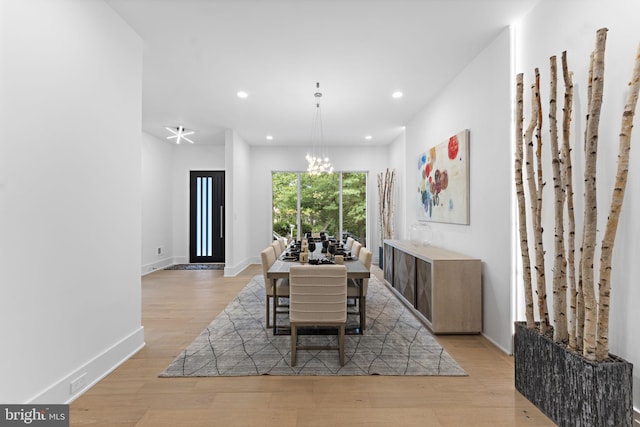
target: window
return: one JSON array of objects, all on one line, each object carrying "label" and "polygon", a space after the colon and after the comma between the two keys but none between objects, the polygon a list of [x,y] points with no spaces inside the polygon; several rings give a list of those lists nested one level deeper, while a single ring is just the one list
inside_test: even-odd
[{"label": "window", "polygon": [[273,228],[274,236],[285,236],[289,238],[297,238],[307,232],[318,233],[325,230],[330,236],[351,236],[364,244],[366,240],[366,219],[367,215],[366,204],[367,172],[342,172],[313,176],[306,173],[290,172],[272,172],[272,192]]},{"label": "window", "polygon": [[339,174],[333,173],[317,175],[300,174],[301,185],[300,198],[300,212],[302,231],[303,234],[308,232],[317,233],[324,231],[331,236],[338,236],[340,231],[339,212],[340,208],[339,203]]},{"label": "window", "polygon": [[367,174],[363,172],[350,172],[348,173],[342,173],[342,209],[343,215],[342,228],[342,232],[353,237],[364,245],[366,238],[366,220],[367,216],[366,201],[366,184]]}]

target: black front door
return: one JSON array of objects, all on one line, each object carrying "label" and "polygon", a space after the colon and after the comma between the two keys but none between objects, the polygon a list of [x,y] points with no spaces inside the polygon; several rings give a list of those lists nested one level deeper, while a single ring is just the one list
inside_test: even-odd
[{"label": "black front door", "polygon": [[224,229],[224,199],[224,184],[225,178],[224,171],[190,171],[190,263],[223,262],[225,258]]}]

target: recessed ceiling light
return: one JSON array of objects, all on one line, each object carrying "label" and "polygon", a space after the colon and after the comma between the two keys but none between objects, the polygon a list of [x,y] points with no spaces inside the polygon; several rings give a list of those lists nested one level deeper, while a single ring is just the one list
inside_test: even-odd
[{"label": "recessed ceiling light", "polygon": [[267,135],[266,138],[268,140],[273,140],[273,136],[271,135]]},{"label": "recessed ceiling light", "polygon": [[400,98],[403,97],[403,93],[401,91],[397,91],[392,94],[392,97],[398,99],[396,98]]},{"label": "recessed ceiling light", "polygon": [[372,138],[372,136],[370,135],[368,135],[366,136],[365,137],[366,140],[371,140]]},{"label": "recessed ceiling light", "polygon": [[238,97],[243,99],[248,97],[248,93],[244,91],[238,91],[237,94]]}]

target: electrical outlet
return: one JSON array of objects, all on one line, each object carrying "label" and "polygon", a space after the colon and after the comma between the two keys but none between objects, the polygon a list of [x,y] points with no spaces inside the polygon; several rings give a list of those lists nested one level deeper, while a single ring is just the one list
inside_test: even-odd
[{"label": "electrical outlet", "polygon": [[158,247],[157,250],[157,254],[160,255],[162,254],[162,247]]},{"label": "electrical outlet", "polygon": [[86,372],[81,375],[75,379],[71,381],[70,386],[70,392],[72,395],[75,394],[86,386]]}]

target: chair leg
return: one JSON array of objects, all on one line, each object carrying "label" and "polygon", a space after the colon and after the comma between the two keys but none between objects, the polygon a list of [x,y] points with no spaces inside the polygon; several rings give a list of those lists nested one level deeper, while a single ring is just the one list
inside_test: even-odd
[{"label": "chair leg", "polygon": [[345,330],[345,326],[346,325],[342,324],[339,327],[339,354],[340,366],[344,366],[344,352]]},{"label": "chair leg", "polygon": [[266,295],[266,327],[267,329],[271,328],[270,321],[270,298],[272,298],[268,295]]},{"label": "chair leg", "polygon": [[297,326],[293,323],[292,322],[290,326],[291,332],[290,336],[291,340],[291,351],[290,355],[291,359],[291,365],[292,367],[296,365],[296,361],[297,339]]}]

